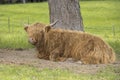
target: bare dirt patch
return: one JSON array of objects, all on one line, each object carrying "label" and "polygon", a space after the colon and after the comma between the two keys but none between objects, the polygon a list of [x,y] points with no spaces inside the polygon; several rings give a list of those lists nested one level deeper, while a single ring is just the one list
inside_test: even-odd
[{"label": "bare dirt patch", "polygon": [[11,64],[24,65],[28,65],[36,67],[42,69],[46,68],[51,69],[66,69],[73,72],[78,73],[88,73],[93,74],[97,72],[101,69],[105,68],[107,66],[111,66],[120,67],[120,61],[117,61],[113,64],[109,64],[105,65],[107,64],[92,65],[85,65],[78,62],[73,62],[72,60],[68,60],[64,62],[54,62],[47,60],[39,59],[37,58],[35,49],[21,50],[23,49],[19,50],[14,50],[4,49],[0,49],[0,64]]}]

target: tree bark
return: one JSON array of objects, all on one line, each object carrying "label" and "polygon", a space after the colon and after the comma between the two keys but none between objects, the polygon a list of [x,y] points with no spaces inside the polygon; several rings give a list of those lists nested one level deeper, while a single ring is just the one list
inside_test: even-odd
[{"label": "tree bark", "polygon": [[58,28],[66,29],[77,30],[84,31],[83,26],[84,28],[82,18],[80,11],[79,0],[48,0],[49,8],[50,22],[51,23],[57,20],[60,21],[53,27]]},{"label": "tree bark", "polygon": [[22,0],[23,4],[27,3],[26,2],[26,0]]}]

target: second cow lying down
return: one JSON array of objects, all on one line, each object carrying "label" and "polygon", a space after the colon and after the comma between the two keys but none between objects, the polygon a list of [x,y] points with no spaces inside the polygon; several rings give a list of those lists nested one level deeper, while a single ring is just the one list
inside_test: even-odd
[{"label": "second cow lying down", "polygon": [[100,64],[113,63],[115,60],[115,54],[112,48],[107,44],[100,38],[90,34],[84,32],[76,31],[67,30],[59,29],[53,29],[52,26],[54,25],[50,25],[46,26],[45,24],[39,23],[35,23],[37,24],[30,25],[25,27],[25,29],[27,33],[29,38],[29,42],[35,46],[37,48],[38,52],[38,57],[42,59],[47,59],[53,61],[64,61],[68,58],[72,58],[77,61],[78,60],[85,64]]}]

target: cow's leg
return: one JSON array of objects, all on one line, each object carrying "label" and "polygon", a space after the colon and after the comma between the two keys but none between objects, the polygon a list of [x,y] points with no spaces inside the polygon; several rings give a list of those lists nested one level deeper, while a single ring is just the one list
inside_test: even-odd
[{"label": "cow's leg", "polygon": [[49,59],[52,61],[58,61],[59,56],[60,58],[60,53],[59,49],[57,49],[53,50],[50,54]]},{"label": "cow's leg", "polygon": [[59,53],[55,51],[52,51],[50,54],[49,59],[52,61],[57,61],[58,56],[59,58]]},{"label": "cow's leg", "polygon": [[49,59],[49,55],[45,55],[45,54],[41,52],[42,53],[38,52],[37,55],[37,57],[41,59],[45,59],[48,60]]},{"label": "cow's leg", "polygon": [[90,57],[85,57],[81,59],[82,63],[85,64],[99,64],[100,62],[100,60],[99,59],[92,56],[88,56]]},{"label": "cow's leg", "polygon": [[60,54],[55,54],[57,53],[50,55],[49,58],[51,61],[64,61],[68,58],[65,57],[62,57],[58,55]]},{"label": "cow's leg", "polygon": [[49,59],[52,61],[65,61],[66,59],[67,58],[63,57],[63,50],[60,49],[62,48],[57,48],[53,50],[50,54]]}]

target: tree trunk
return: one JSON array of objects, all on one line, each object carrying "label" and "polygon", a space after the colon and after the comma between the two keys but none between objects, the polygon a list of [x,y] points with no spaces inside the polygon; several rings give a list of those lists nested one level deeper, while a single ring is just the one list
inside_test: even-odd
[{"label": "tree trunk", "polygon": [[50,19],[50,23],[51,23],[57,20],[59,21],[55,26],[55,28],[69,29],[73,30],[77,30],[84,31],[83,26],[83,24],[81,15],[80,11],[79,0],[48,0],[49,2],[49,9]]},{"label": "tree trunk", "polygon": [[25,4],[26,2],[26,0],[22,0],[22,3]]}]

